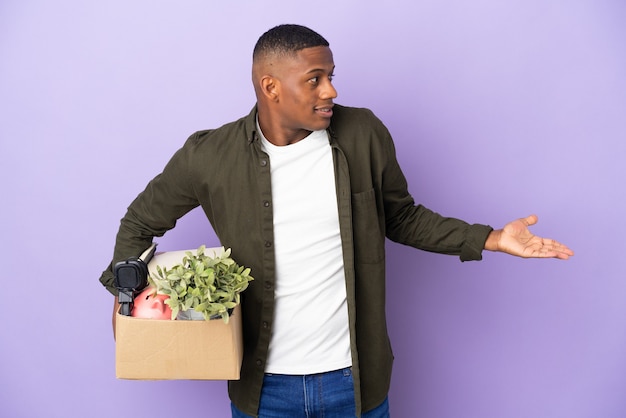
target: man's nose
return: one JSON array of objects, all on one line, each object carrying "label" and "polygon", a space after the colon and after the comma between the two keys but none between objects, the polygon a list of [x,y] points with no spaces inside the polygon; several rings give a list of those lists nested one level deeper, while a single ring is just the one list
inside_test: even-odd
[{"label": "man's nose", "polygon": [[321,96],[322,99],[335,99],[338,95],[337,91],[330,80],[329,80],[322,91]]}]

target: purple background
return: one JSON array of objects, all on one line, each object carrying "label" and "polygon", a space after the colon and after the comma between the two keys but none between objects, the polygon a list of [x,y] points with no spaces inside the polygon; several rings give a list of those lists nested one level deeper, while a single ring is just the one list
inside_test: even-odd
[{"label": "purple background", "polygon": [[[251,50],[259,35],[276,24],[290,22],[308,25],[328,38],[335,56],[338,103],[371,108],[387,124],[395,139],[401,164],[416,200],[441,213],[499,227],[510,220],[536,212],[540,217],[535,233],[564,241],[578,253],[571,261],[525,260],[487,252],[484,262],[461,263],[455,258],[421,252],[389,242],[388,247],[388,316],[396,360],[390,398],[393,417],[460,418],[616,418],[626,416],[626,278],[624,265],[626,149],[626,8],[620,0],[340,1],[334,3],[167,1],[3,1],[0,5],[1,260],[0,415],[4,417],[92,417],[136,416],[168,417],[183,413],[207,417],[229,417],[229,405],[224,382],[149,382],[116,380],[110,318],[112,298],[96,281],[111,257],[115,233],[128,204],[194,130],[218,126],[246,114],[255,103],[250,80]],[[197,210],[159,241],[161,251],[218,244],[212,230]]]}]

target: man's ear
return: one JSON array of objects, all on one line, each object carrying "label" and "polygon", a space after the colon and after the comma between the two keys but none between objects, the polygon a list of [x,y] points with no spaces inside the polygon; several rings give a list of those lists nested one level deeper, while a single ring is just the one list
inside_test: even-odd
[{"label": "man's ear", "polygon": [[268,100],[273,101],[277,101],[278,99],[280,87],[280,81],[273,77],[274,76],[266,75],[261,78],[260,83],[260,89],[262,93]]}]

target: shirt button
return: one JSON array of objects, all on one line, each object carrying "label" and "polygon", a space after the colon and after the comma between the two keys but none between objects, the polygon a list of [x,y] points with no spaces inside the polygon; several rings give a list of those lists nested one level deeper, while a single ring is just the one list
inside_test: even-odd
[{"label": "shirt button", "polygon": [[260,165],[263,167],[265,167],[267,164],[267,160],[264,159],[260,161]]},{"label": "shirt button", "polygon": [[272,287],[272,283],[268,281],[264,283],[266,284],[264,285],[265,289],[270,290]]},{"label": "shirt button", "polygon": [[265,321],[262,324],[262,325],[264,329],[268,329],[269,327],[269,323]]},{"label": "shirt button", "polygon": [[265,241],[265,247],[269,247],[268,248],[272,246],[272,245],[271,241]]},{"label": "shirt button", "polygon": [[263,205],[264,207],[268,207],[270,206],[270,202],[268,201],[263,201]]},{"label": "shirt button", "polygon": [[262,366],[263,362],[261,359],[257,359],[256,363],[258,367],[259,366]]}]

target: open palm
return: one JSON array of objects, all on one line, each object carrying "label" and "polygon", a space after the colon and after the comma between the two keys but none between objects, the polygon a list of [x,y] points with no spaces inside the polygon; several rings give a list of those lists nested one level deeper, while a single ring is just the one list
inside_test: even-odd
[{"label": "open palm", "polygon": [[497,238],[497,251],[504,252],[513,255],[526,258],[552,258],[567,259],[574,254],[568,247],[552,239],[544,238],[535,235],[530,231],[528,227],[537,223],[538,219],[536,215],[532,215],[525,218],[521,218],[506,224],[502,230],[493,231],[499,235]]}]

